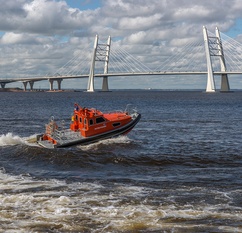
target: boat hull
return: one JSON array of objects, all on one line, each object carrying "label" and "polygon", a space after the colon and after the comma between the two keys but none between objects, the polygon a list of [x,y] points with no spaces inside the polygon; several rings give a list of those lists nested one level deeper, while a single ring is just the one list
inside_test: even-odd
[{"label": "boat hull", "polygon": [[47,140],[42,140],[43,135],[38,135],[37,138],[37,144],[38,144],[43,147],[52,149],[53,148],[60,148],[69,147],[77,145],[85,145],[89,144],[102,140],[114,137],[128,133],[139,121],[141,117],[141,114],[137,113],[136,114],[129,123],[121,127],[114,130],[110,131],[100,134],[94,136],[86,137],[81,137],[80,135],[80,138],[69,141],[58,141],[57,139],[57,144],[54,144]]}]

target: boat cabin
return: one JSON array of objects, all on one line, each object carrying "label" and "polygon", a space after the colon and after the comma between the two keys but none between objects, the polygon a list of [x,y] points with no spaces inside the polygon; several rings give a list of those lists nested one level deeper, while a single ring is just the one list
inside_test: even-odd
[{"label": "boat cabin", "polygon": [[79,131],[83,137],[88,137],[104,133],[108,131],[116,129],[125,125],[131,121],[132,120],[131,116],[124,112],[118,111],[110,113],[106,113],[104,114],[100,111],[96,109],[90,108],[92,109],[84,108],[81,107],[77,104],[75,104],[74,113],[72,117],[72,121],[70,127],[71,130],[76,132]]}]

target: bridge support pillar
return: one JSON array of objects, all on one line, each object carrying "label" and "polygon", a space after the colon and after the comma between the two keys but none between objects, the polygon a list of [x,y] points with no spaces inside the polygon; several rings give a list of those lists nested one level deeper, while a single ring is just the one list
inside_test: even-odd
[{"label": "bridge support pillar", "polygon": [[58,90],[61,90],[61,83],[63,79],[57,79],[58,86]]},{"label": "bridge support pillar", "polygon": [[[104,74],[107,74],[108,72],[109,57],[110,53],[111,39],[111,38],[109,35],[107,42],[106,50],[105,59],[104,70]],[[103,76],[102,91],[109,91],[108,82],[108,76],[104,77]]]},{"label": "bridge support pillar", "polygon": [[[218,42],[217,40],[218,48],[218,53],[219,53],[218,55],[220,58],[221,71],[224,72],[226,71],[226,66],[224,54],[223,49],[222,43],[219,30],[217,26],[216,28],[216,35]],[[224,92],[229,92],[230,90],[229,82],[228,79],[228,75],[226,74],[222,74],[221,77],[221,90],[219,91]]]},{"label": "bridge support pillar", "polygon": [[108,77],[103,77],[102,87],[102,91],[104,92],[108,92],[109,91],[108,84]]},{"label": "bridge support pillar", "polygon": [[30,86],[30,90],[33,91],[33,89],[34,81],[29,81]]},{"label": "bridge support pillar", "polygon": [[96,56],[98,41],[98,35],[96,35],[94,43],[94,47],[92,59],[90,69],[89,77],[88,81],[87,92],[94,92],[94,74],[95,66]]},{"label": "bridge support pillar", "polygon": [[4,89],[6,84],[7,83],[1,83],[1,88]]},{"label": "bridge support pillar", "polygon": [[49,79],[50,87],[50,91],[53,91],[53,81],[55,80]]},{"label": "bridge support pillar", "polygon": [[230,91],[230,87],[228,79],[228,75],[226,74],[222,74],[221,77],[221,90],[219,91],[224,92],[229,92]]},{"label": "bridge support pillar", "polygon": [[24,87],[24,91],[28,90],[27,89],[27,83],[29,82],[22,82]]},{"label": "bridge support pillar", "polygon": [[210,53],[209,42],[209,38],[208,36],[206,27],[204,25],[203,30],[204,40],[205,46],[205,50],[207,62],[207,83],[206,92],[213,92],[217,91],[215,89],[214,74],[213,76],[212,62]]}]

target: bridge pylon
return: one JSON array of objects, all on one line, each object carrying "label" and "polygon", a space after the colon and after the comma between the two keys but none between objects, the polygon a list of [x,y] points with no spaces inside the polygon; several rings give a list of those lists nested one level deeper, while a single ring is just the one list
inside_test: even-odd
[{"label": "bridge pylon", "polygon": [[[216,33],[218,48],[218,55],[220,59],[221,71],[225,72],[226,70],[226,66],[224,54],[223,50],[222,41],[220,35],[220,33],[218,27],[216,27]],[[222,92],[226,92],[230,91],[230,88],[228,79],[228,75],[226,74],[222,74],[221,77],[221,87],[220,91]]]},{"label": "bridge pylon", "polygon": [[[207,30],[205,26],[203,26],[203,31],[205,47],[205,50],[207,62],[207,83],[206,92],[216,92],[212,62],[211,56],[218,56],[220,60],[221,73],[222,72],[226,72],[226,66],[224,54],[223,50],[222,41],[220,35],[219,29],[216,27],[215,34],[216,32],[216,36],[208,36]],[[221,77],[221,87],[220,91],[222,92],[226,92],[230,91],[230,89],[228,79],[228,75],[226,74],[222,74]]]},{"label": "bridge pylon", "polygon": [[[88,82],[87,91],[90,92],[94,92],[94,85],[95,67],[95,63],[96,61],[100,61],[104,62],[104,74],[108,74],[108,69],[110,50],[111,42],[111,38],[109,35],[107,42],[108,43],[103,44],[99,43],[98,40],[98,36],[97,34],[95,38],[94,45],[93,54],[90,69]],[[108,84],[108,76],[104,76],[103,79],[102,87],[102,91],[109,91]]]},{"label": "bridge pylon", "polygon": [[206,92],[214,92],[216,91],[215,86],[215,84],[213,72],[212,63],[209,44],[209,39],[206,27],[204,25],[203,27],[203,33],[205,46],[205,50],[207,62],[207,83]]}]

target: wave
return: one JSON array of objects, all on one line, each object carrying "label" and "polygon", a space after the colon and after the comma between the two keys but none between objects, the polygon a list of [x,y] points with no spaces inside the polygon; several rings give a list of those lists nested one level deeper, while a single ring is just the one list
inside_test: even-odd
[{"label": "wave", "polygon": [[79,148],[84,151],[94,150],[98,150],[98,149],[100,145],[104,145],[109,146],[107,145],[126,144],[130,144],[132,140],[127,136],[121,135],[123,136],[120,136],[113,138],[102,140],[92,144],[87,145],[83,145],[77,146]]},{"label": "wave", "polygon": [[[135,184],[127,184],[117,183],[110,185],[104,184],[97,182],[69,182],[52,179],[46,180],[33,179],[27,176],[10,176],[0,169],[0,186],[1,190],[0,195],[1,211],[0,215],[2,223],[1,226],[1,232],[29,232],[29,228],[34,232],[43,232],[47,229],[53,229],[53,232],[97,232],[121,232],[120,229],[124,232],[239,232],[242,219],[240,206],[234,206],[234,201],[239,200],[241,189],[227,192],[219,192],[215,189],[204,189],[197,187],[182,187],[175,189],[174,186],[168,187],[161,186],[153,187],[147,187]],[[64,223],[62,219],[67,219]]]},{"label": "wave", "polygon": [[6,134],[2,134],[0,137],[0,147],[5,146],[10,146],[22,144],[32,146],[36,146],[36,144],[28,142],[32,139],[37,135],[32,135],[28,137],[21,137],[17,135],[14,135],[14,134],[10,132]]}]

